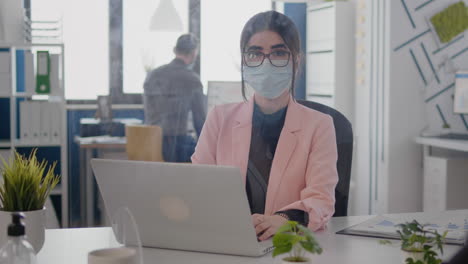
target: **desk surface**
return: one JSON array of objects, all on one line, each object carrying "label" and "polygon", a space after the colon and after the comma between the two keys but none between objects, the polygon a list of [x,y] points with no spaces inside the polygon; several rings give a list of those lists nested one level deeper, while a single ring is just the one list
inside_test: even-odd
[{"label": "desk surface", "polygon": [[435,147],[448,149],[453,150],[468,152],[468,140],[460,140],[446,139],[442,139],[434,137],[416,137],[415,142],[419,144],[424,145]]},{"label": "desk surface", "polygon": [[83,137],[75,136],[74,141],[78,144],[80,148],[85,148],[94,149],[92,148],[101,149],[120,149],[125,148],[126,144],[126,138],[124,137],[99,136],[91,137]]},{"label": "desk surface", "polygon": [[[142,124],[142,120],[134,118],[114,118],[113,117],[112,122],[126,124],[132,125],[135,124]],[[102,122],[100,119],[92,118],[81,118],[80,120],[80,124],[98,124]]]},{"label": "desk surface", "polygon": [[[343,235],[336,235],[335,232],[349,226],[357,224],[368,219],[373,216],[355,216],[351,217],[336,217],[331,220],[327,229],[316,233],[316,237],[324,250],[323,255],[312,256],[313,263],[331,264],[336,263],[359,264],[374,263],[385,264],[403,263],[398,241],[392,241],[392,245],[379,245],[378,239]],[[43,248],[38,255],[38,264],[53,264],[58,263],[87,264],[87,252],[95,249],[108,247],[113,238],[111,228],[84,228],[82,229],[59,229],[46,231],[45,243]],[[172,250],[143,248],[144,263],[155,263],[162,264],[166,263],[215,264],[228,264],[232,263],[241,264],[260,264],[281,263],[281,257],[272,258],[271,254],[258,258],[243,257]],[[450,259],[460,247],[449,245],[445,245],[443,259]]]}]

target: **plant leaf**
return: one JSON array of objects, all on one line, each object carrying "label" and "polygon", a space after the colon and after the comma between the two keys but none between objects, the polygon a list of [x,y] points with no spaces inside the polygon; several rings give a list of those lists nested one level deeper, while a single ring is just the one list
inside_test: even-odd
[{"label": "plant leaf", "polygon": [[292,245],[284,245],[286,246],[276,247],[275,247],[273,251],[272,256],[275,257],[279,255],[287,253],[291,251],[292,247]]},{"label": "plant leaf", "polygon": [[56,166],[56,161],[49,168],[45,160],[39,162],[36,156],[37,149],[33,149],[27,158],[21,155],[15,150],[12,158],[10,158],[8,163],[2,158],[3,168],[1,172],[3,176],[3,181],[0,185],[0,208],[5,211],[28,211],[42,209],[48,196],[53,188],[57,185],[60,179],[60,175],[54,175],[54,171]]},{"label": "plant leaf", "polygon": [[307,241],[301,241],[300,243],[303,248],[307,251],[314,254],[315,253],[320,254],[322,253],[322,249],[318,244],[318,243],[311,242]]}]

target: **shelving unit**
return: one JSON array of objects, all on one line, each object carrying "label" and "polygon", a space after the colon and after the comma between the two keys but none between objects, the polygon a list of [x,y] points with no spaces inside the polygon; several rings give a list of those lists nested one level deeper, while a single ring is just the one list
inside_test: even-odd
[{"label": "shelving unit", "polygon": [[[59,157],[58,159],[50,159],[49,163],[57,160],[57,166],[61,169],[55,172],[61,174],[61,181],[51,193],[51,197],[59,196],[59,199],[52,199],[60,201],[61,223],[61,227],[68,227],[69,219],[68,196],[68,189],[67,138],[66,102],[64,96],[64,44],[34,44],[0,43],[0,51],[9,53],[10,57],[10,89],[5,89],[0,82],[0,98],[4,98],[0,103],[9,103],[9,114],[0,112],[0,127],[5,121],[9,128],[9,137],[4,138],[0,138],[0,147],[4,155],[10,150],[10,157],[15,149],[22,154],[27,154],[34,148],[38,148],[38,158]],[[35,87],[27,87],[27,81],[21,87],[17,85],[18,75],[17,63],[21,58],[18,56],[17,51],[33,52],[35,60],[37,50],[47,50],[52,54],[59,54],[60,57],[59,62],[58,89],[46,95],[39,95],[34,92]],[[26,142],[21,139],[20,133],[21,127],[19,102],[24,101],[38,101],[58,104],[60,111],[60,127],[59,140],[56,142],[47,142],[46,140],[34,142]],[[26,72],[22,76],[26,78]],[[7,132],[2,131],[3,135]]]},{"label": "shelving unit", "polygon": [[355,16],[353,3],[348,1],[337,1],[317,4],[308,4],[307,13],[307,31],[306,58],[307,62],[306,81],[306,99],[327,105],[338,110],[346,116],[349,120],[353,120],[354,106],[354,97],[355,55],[354,40]]}]

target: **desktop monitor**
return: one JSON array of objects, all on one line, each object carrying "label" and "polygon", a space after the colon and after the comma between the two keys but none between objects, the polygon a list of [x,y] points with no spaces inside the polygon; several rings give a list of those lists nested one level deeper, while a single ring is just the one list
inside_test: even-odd
[{"label": "desktop monitor", "polygon": [[[241,102],[244,100],[242,96],[242,86],[240,81],[208,81],[208,90],[207,94],[208,100],[208,112],[216,105]],[[246,97],[249,98],[253,94],[253,90],[246,85]]]},{"label": "desktop monitor", "polygon": [[458,71],[455,76],[455,84],[454,105],[454,113],[459,114],[468,114],[468,71]]},{"label": "desktop monitor", "polygon": [[111,101],[110,96],[98,96],[97,101],[97,110],[96,117],[102,121],[100,122],[106,123],[110,123],[112,120],[112,112]]}]

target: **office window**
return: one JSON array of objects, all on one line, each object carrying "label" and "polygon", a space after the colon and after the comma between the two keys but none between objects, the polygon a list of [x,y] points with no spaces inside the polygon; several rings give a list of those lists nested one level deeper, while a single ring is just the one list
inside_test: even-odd
[{"label": "office window", "polygon": [[182,20],[183,28],[183,32],[155,32],[149,30],[150,20],[160,2],[159,0],[148,0],[128,1],[123,1],[123,89],[124,93],[142,93],[144,80],[148,71],[162,65],[170,62],[174,57],[173,49],[177,39],[180,35],[188,32],[188,0],[171,0]]},{"label": "office window", "polygon": [[240,40],[240,35],[243,27],[250,17],[259,12],[271,10],[272,5],[270,0],[242,0],[230,1],[208,0],[201,0],[201,38],[202,42],[201,51],[201,79],[206,91],[208,81],[241,81],[240,65],[241,65],[239,44]]},{"label": "office window", "polygon": [[63,42],[65,46],[65,93],[66,99],[96,99],[98,95],[105,95],[109,93],[109,74],[108,35],[109,22],[108,1],[82,0],[78,1],[70,0],[31,0],[31,16],[32,20],[54,20],[62,18],[63,28]]}]

